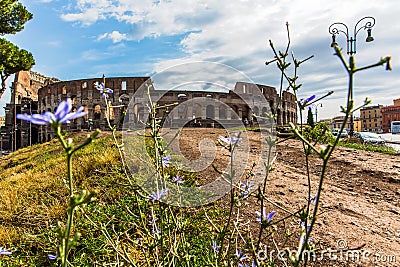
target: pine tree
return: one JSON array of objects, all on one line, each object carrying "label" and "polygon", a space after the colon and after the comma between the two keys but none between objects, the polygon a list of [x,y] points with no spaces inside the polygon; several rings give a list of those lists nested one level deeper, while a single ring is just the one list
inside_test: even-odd
[{"label": "pine tree", "polygon": [[314,128],[315,126],[313,114],[311,108],[308,108],[307,123],[311,128]]},{"label": "pine tree", "polygon": [[[4,38],[0,38],[0,74],[1,78],[0,99],[6,89],[6,80],[13,74],[23,70],[29,70],[35,63],[33,56],[31,53],[23,49],[21,49]],[[0,35],[3,36],[7,34],[14,34],[24,29],[24,24],[34,16],[17,0],[0,0]]]}]

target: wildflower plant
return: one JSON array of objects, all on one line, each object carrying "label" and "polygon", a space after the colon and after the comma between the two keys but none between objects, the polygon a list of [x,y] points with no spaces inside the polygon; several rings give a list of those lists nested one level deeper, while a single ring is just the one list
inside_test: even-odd
[{"label": "wildflower plant", "polygon": [[70,251],[78,242],[81,236],[79,232],[72,233],[74,222],[74,217],[76,209],[94,200],[96,193],[95,191],[75,190],[72,173],[72,158],[75,153],[92,142],[100,132],[98,130],[87,136],[87,139],[83,142],[77,145],[74,144],[73,140],[69,138],[66,140],[62,133],[61,129],[62,124],[70,122],[70,121],[87,115],[81,106],[76,112],[71,112],[72,108],[72,102],[69,98],[61,102],[56,109],[55,113],[47,112],[43,114],[35,114],[31,115],[25,114],[17,114],[17,119],[25,120],[38,125],[50,125],[61,144],[67,156],[67,175],[68,181],[67,185],[69,190],[69,204],[67,208],[67,222],[63,225],[60,221],[58,224],[58,231],[60,244],[57,250],[57,255],[49,255],[49,259],[57,259],[62,267],[69,266],[68,256]]},{"label": "wildflower plant", "polygon": [[[296,255],[289,255],[289,262],[294,266],[307,265],[307,260],[302,257],[305,250],[313,249],[311,234],[315,226],[318,215],[319,206],[323,195],[322,190],[327,171],[327,166],[331,156],[339,141],[340,135],[343,130],[351,114],[369,104],[370,100],[366,99],[362,105],[355,107],[353,96],[353,84],[354,74],[357,72],[386,64],[386,70],[391,70],[390,61],[390,56],[383,58],[375,64],[369,65],[365,67],[356,68],[354,57],[350,55],[349,64],[346,63],[341,50],[335,43],[333,49],[345,68],[349,76],[348,97],[347,95],[346,106],[341,107],[341,110],[344,114],[344,119],[338,134],[336,138],[331,137],[327,138],[325,134],[327,130],[324,126],[313,129],[309,132],[304,132],[302,123],[298,126],[291,123],[292,130],[295,135],[302,143],[306,164],[305,164],[308,188],[305,207],[295,211],[286,211],[288,218],[295,216],[300,219],[300,234]],[[294,68],[294,73],[292,77],[288,73],[290,64],[288,59],[289,55],[290,39],[289,24],[287,23],[288,44],[285,51],[277,51],[270,40],[270,45],[274,55],[274,59],[266,62],[267,65],[273,62],[277,62],[277,66],[281,73],[281,80],[280,93],[284,88],[284,80],[288,85],[288,89],[292,90],[296,97],[301,86],[298,82],[298,68],[306,61],[313,57],[313,55],[303,60],[296,59],[293,52],[291,56]],[[310,156],[313,151],[322,162],[322,166],[316,188],[312,188],[311,181],[310,160]],[[302,122],[303,115],[303,111],[309,106],[333,94],[333,91],[329,91],[325,95],[318,97],[314,95],[298,101],[299,114]],[[264,221],[269,222],[274,214],[272,212],[267,215],[265,210],[261,213],[257,213],[258,221]]]}]

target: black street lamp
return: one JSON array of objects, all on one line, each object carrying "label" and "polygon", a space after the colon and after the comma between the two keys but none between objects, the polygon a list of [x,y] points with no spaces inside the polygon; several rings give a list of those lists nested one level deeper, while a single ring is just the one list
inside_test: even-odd
[{"label": "black street lamp", "polygon": [[315,105],[315,122],[318,123],[318,107],[323,107],[322,104],[323,103],[319,103]]},{"label": "black street lamp", "polygon": [[337,45],[336,40],[336,35],[342,33],[346,36],[347,46],[347,53],[351,56],[356,53],[356,39],[357,35],[360,30],[367,30],[366,42],[371,42],[375,39],[372,36],[372,28],[375,24],[375,18],[368,16],[359,20],[356,24],[354,28],[353,36],[349,35],[349,31],[348,27],[344,23],[338,22],[332,24],[329,28],[329,32],[332,36],[332,41],[331,46]]},{"label": "black street lamp", "polygon": [[[329,28],[329,32],[332,36],[332,40],[331,47],[337,46],[336,39],[336,35],[342,33],[346,36],[347,48],[347,54],[350,55],[349,60],[349,69],[350,67],[349,76],[349,92],[348,99],[353,102],[353,76],[355,67],[354,60],[354,54],[356,54],[356,41],[357,35],[360,30],[366,30],[367,32],[366,42],[371,42],[375,39],[372,36],[372,28],[375,24],[375,18],[368,16],[359,20],[354,27],[353,35],[349,35],[349,28],[344,23],[338,22],[331,24]],[[354,131],[354,125],[353,112],[350,115],[350,135],[352,135]]]}]

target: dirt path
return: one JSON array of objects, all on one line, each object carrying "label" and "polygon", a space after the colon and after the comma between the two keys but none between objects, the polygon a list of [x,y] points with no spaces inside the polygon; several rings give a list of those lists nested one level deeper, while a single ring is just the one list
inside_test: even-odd
[{"label": "dirt path", "polygon": [[[330,162],[323,193],[321,197],[322,204],[315,235],[325,247],[329,247],[337,250],[346,245],[351,248],[355,248],[365,244],[364,251],[370,252],[371,266],[400,266],[400,207],[399,203],[400,191],[400,157],[381,154],[340,147],[338,147]],[[278,146],[278,154],[277,167],[271,182],[277,189],[271,191],[272,194],[280,193],[279,200],[289,207],[295,202],[302,198],[302,192],[307,189],[306,185],[304,163],[301,157],[301,146],[299,142],[291,141]],[[312,161],[311,166],[313,180],[317,181],[321,166],[318,161]],[[395,256],[398,263],[393,263]],[[361,266],[368,266],[364,262]]]},{"label": "dirt path", "polygon": [[[400,157],[346,148],[338,147],[331,158],[321,198],[320,214],[313,235],[314,240],[319,248],[337,250],[351,248],[364,247],[357,251],[361,259],[351,258],[353,254],[344,252],[342,261],[338,260],[315,264],[319,266],[400,266]],[[290,210],[294,211],[305,205],[308,186],[304,159],[302,155],[301,142],[290,140],[276,146],[277,158],[274,164],[275,169],[270,175],[268,185],[267,194],[271,200]],[[180,138],[181,147],[186,157],[192,159],[199,156],[198,143],[203,137],[216,141],[219,135],[227,132],[216,129],[185,129]],[[321,167],[321,160],[313,159],[310,163],[312,182],[315,193]],[[257,203],[249,201],[243,210],[242,215],[246,218],[254,217]],[[259,152],[257,143],[259,137],[258,133],[248,132],[251,143],[251,153],[255,155]],[[210,178],[214,175],[212,168],[208,168],[202,175]],[[287,227],[291,229],[299,228],[294,221]],[[220,156],[218,151],[216,163]],[[282,216],[278,210],[277,217]],[[334,255],[340,258],[339,252]]]}]

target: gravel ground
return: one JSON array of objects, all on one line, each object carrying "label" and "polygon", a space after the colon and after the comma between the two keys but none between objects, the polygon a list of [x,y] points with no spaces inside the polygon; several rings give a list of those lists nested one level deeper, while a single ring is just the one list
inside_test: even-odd
[{"label": "gravel ground", "polygon": [[[317,224],[313,233],[314,241],[320,250],[340,250],[342,254],[338,252],[333,255],[339,258],[333,261],[331,256],[329,261],[315,262],[313,266],[400,266],[400,157],[346,148],[338,147],[333,154],[329,164],[323,191]],[[290,140],[279,144],[276,148],[276,159],[274,163],[274,170],[268,178],[267,189],[267,194],[270,200],[281,205],[285,209],[295,211],[306,204],[307,188],[307,179],[304,159],[302,155],[302,147],[300,141]],[[198,146],[203,139],[213,140],[216,145],[219,135],[226,135],[226,131],[217,129],[192,129],[183,129],[179,139],[181,150],[186,158],[192,160],[201,156],[202,149]],[[258,228],[253,219],[259,203],[251,199],[243,207],[241,213],[243,220],[247,220],[251,227]],[[251,145],[250,154],[250,160],[257,161],[260,147],[259,133],[248,132],[248,136]],[[310,162],[310,167],[313,191],[315,192],[322,164],[319,159],[313,158]],[[201,173],[203,181],[199,181],[200,185],[214,179],[217,174],[211,166]],[[217,149],[215,164],[228,164],[222,151]],[[352,258],[352,254],[345,250],[359,248],[356,252],[360,254],[360,259]],[[285,226],[289,229],[296,232],[296,222],[292,221]],[[294,249],[295,243],[284,244],[277,236],[278,244],[286,245],[290,249]],[[276,219],[286,216],[281,211],[277,210]],[[269,205],[268,210],[277,208]],[[256,177],[264,174],[256,172]]]}]

